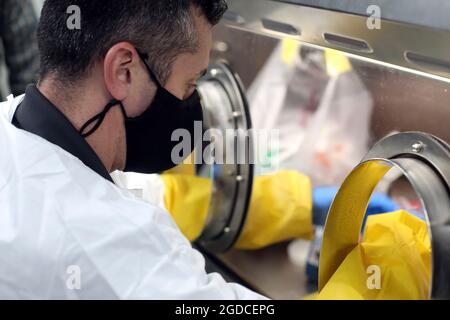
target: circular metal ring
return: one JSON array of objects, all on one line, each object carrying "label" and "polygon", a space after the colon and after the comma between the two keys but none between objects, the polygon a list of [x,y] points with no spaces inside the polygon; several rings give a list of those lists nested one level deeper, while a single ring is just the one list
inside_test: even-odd
[{"label": "circular metal ring", "polygon": [[442,140],[432,135],[420,132],[404,132],[385,137],[373,146],[373,147],[362,161],[376,158],[389,159],[399,158],[405,156],[418,158],[430,164],[439,174],[445,182],[448,189],[450,185],[450,165],[449,161],[450,157],[450,150],[449,145]]},{"label": "circular metal ring", "polygon": [[[213,253],[221,253],[231,248],[237,240],[245,223],[248,207],[250,202],[253,180],[253,165],[249,161],[225,161],[219,164],[213,164],[214,160],[198,168],[197,175],[212,178],[213,184],[206,226],[197,242],[203,249]],[[245,150],[250,153],[254,152],[251,145],[247,144],[248,140],[237,137],[231,144],[226,140],[220,145],[217,140],[226,137],[226,131],[231,129],[239,135],[243,132],[250,133],[251,121],[248,105],[241,82],[236,74],[224,63],[211,64],[206,75],[199,84],[198,90],[202,99],[204,114],[204,130],[212,129],[218,133],[222,132],[223,136],[211,134],[211,140],[217,146],[223,146],[230,147],[233,151],[240,150]],[[227,160],[226,147],[221,153]]]},{"label": "circular metal ring", "polygon": [[411,184],[420,200],[425,211],[432,247],[432,273],[430,297],[436,299],[450,299],[450,274],[449,270],[450,262],[450,201],[447,182],[449,177],[443,175],[449,170],[450,160],[448,156],[448,146],[443,142],[431,136],[421,133],[403,133],[382,139],[369,153],[360,165],[355,168],[345,180],[334,200],[327,219],[321,253],[319,273],[319,289],[322,289],[346,256],[358,243],[363,219],[372,193],[378,183],[391,168],[396,167],[401,171]]}]

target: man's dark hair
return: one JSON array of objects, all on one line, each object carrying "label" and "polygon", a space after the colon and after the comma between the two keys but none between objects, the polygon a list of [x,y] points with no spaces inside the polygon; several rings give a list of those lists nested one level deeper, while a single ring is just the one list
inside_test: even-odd
[{"label": "man's dark hair", "polygon": [[[170,75],[171,66],[176,57],[182,53],[194,53],[198,46],[198,36],[195,31],[192,13],[192,8],[199,8],[211,25],[217,24],[227,9],[226,0],[46,0],[43,7],[38,32],[38,41],[41,58],[41,79],[53,74],[59,80],[63,80],[70,83],[78,80],[84,76],[96,62],[101,61],[111,47],[120,42],[127,41],[133,44],[137,48],[149,55],[148,62],[163,84]],[[68,21],[71,14],[67,13],[69,7],[74,5],[80,8],[81,25],[79,30],[68,27]]]}]

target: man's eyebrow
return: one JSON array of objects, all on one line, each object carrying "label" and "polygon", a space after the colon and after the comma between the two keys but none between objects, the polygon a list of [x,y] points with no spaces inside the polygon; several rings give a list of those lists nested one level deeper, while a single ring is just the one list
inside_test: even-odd
[{"label": "man's eyebrow", "polygon": [[195,76],[190,79],[189,78],[189,82],[193,81],[197,81],[198,80],[207,74],[207,69],[205,69],[201,71]]},{"label": "man's eyebrow", "polygon": [[205,69],[203,70],[198,74],[198,78],[200,78],[204,77],[207,73],[207,71],[209,70]]}]

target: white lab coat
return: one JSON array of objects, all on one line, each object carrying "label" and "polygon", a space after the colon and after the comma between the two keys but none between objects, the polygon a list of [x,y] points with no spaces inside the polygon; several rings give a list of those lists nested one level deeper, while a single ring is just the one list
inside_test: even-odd
[{"label": "white lab coat", "polygon": [[14,99],[10,97],[8,102],[0,104],[0,299],[259,299],[263,297],[237,284],[226,283],[219,274],[206,274],[204,259],[181,233],[170,216],[166,211],[139,198],[131,192],[114,185],[91,170],[78,159],[62,149],[37,136],[14,127],[10,122],[21,97]]}]

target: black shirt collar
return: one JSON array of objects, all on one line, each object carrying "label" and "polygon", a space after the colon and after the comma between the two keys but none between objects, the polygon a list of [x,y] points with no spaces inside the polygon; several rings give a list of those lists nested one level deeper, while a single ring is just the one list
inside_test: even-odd
[{"label": "black shirt collar", "polygon": [[79,159],[87,166],[106,179],[113,182],[111,177],[95,152],[65,116],[44,96],[40,92],[33,84],[27,87],[24,99],[18,107],[13,118],[13,123],[16,127],[37,135],[62,148]]}]

